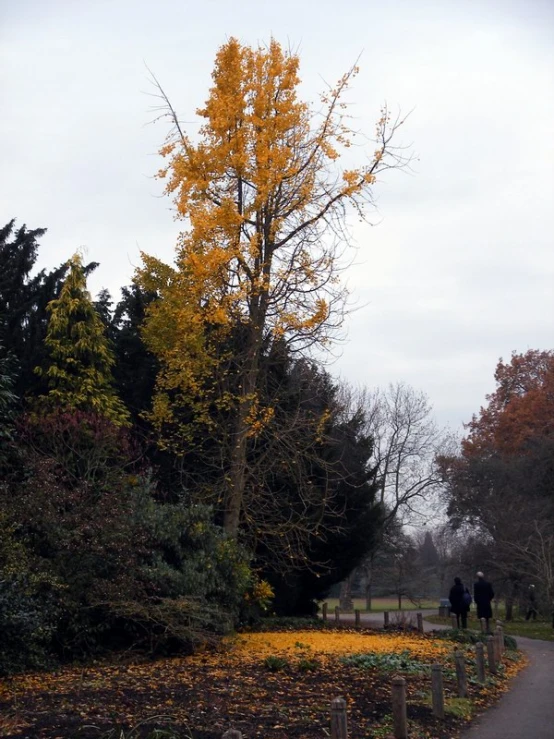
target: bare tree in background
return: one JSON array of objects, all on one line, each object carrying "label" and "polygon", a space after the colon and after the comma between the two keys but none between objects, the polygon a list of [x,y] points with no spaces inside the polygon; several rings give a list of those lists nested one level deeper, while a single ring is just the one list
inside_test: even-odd
[{"label": "bare tree in background", "polygon": [[[438,512],[438,494],[442,481],[435,462],[437,456],[445,454],[451,445],[451,437],[438,427],[432,416],[432,408],[426,395],[403,383],[390,384],[385,390],[378,389],[370,393],[362,393],[362,401],[365,408],[367,432],[374,439],[374,458],[379,486],[379,499],[384,511],[383,538],[391,526],[406,525],[416,526],[430,522]],[[366,608],[371,608],[371,590],[373,557],[369,556],[362,567],[366,585]]]}]

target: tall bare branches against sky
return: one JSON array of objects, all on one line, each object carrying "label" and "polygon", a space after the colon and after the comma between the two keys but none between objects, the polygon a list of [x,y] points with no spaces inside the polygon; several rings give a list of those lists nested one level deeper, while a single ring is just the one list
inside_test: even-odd
[{"label": "tall bare branches against sky", "polygon": [[154,71],[191,133],[197,124],[195,110],[206,98],[215,51],[232,34],[249,44],[268,40],[271,35],[300,52],[305,96],[315,101],[326,82],[333,83],[360,56],[361,71],[349,96],[357,125],[371,132],[385,100],[391,109],[413,110],[403,135],[419,158],[412,174],[392,172],[378,185],[374,227],[352,220],[351,233],[358,250],[348,281],[360,308],[348,320],[346,342],[331,370],[355,383],[374,386],[403,380],[428,394],[440,421],[457,427],[477,410],[492,387],[496,360],[514,350],[552,348],[554,261],[554,4],[548,0],[481,0],[451,1],[393,0],[389,3],[284,0],[278,4],[264,0],[186,2],[174,0],[97,0],[88,2],[24,0],[17,3],[0,0],[0,199],[3,223],[15,216],[31,228],[46,226],[40,265],[54,266],[83,246],[101,265],[90,284],[92,292],[107,286],[117,299],[119,288],[130,281],[140,249],[171,261],[178,229],[160,183],[152,177],[161,164],[157,151],[167,131],[162,121],[152,125],[152,93],[145,64]]}]

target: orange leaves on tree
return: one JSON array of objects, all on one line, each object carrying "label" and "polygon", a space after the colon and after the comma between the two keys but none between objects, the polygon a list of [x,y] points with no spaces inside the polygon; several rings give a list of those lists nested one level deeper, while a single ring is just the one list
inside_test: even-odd
[{"label": "orange leaves on tree", "polygon": [[[386,109],[377,124],[377,148],[364,166],[343,170],[339,159],[356,134],[348,125],[343,97],[358,69],[354,67],[322,96],[322,108],[317,111],[299,97],[299,58],[272,39],[267,46],[251,48],[232,38],[217,51],[208,99],[196,112],[203,121],[195,141],[184,132],[168,99],[160,89],[176,128],[159,153],[167,160],[159,176],[166,178],[166,193],[174,198],[177,216],[186,226],[177,243],[175,267],[168,267],[147,255],[136,279],[160,297],[150,305],[143,334],[147,345],[161,362],[152,417],[163,442],[178,445],[191,440],[198,426],[209,427],[214,421],[214,408],[224,407],[230,414],[225,423],[235,424],[228,438],[232,438],[224,523],[228,532],[236,536],[245,491],[248,448],[264,425],[272,423],[272,399],[262,398],[260,374],[261,356],[275,340],[302,348],[326,343],[343,321],[347,292],[338,279],[341,269],[339,243],[345,243],[345,214],[349,204],[362,216],[364,203],[372,204],[372,188],[378,171],[408,164],[400,150],[391,148],[391,138],[402,120],[391,122]],[[236,382],[231,390],[226,379],[231,361]],[[230,357],[228,346],[238,333],[241,342]],[[179,419],[178,409],[186,407],[185,421]]]},{"label": "orange leaves on tree", "polygon": [[554,351],[529,350],[523,354],[513,353],[510,362],[499,361],[495,372],[496,390],[487,397],[488,405],[480,410],[479,415],[474,417],[468,425],[470,433],[463,446],[465,455],[472,456],[478,453],[495,451],[504,454],[520,453],[530,438],[551,436],[554,432]]}]

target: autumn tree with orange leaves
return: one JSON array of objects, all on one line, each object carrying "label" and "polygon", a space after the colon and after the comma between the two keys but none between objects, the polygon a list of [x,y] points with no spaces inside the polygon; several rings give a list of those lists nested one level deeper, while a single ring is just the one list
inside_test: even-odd
[{"label": "autumn tree with orange leaves", "polygon": [[262,356],[275,341],[298,353],[329,342],[344,320],[347,292],[339,277],[348,240],[345,220],[349,209],[362,218],[372,199],[378,173],[408,164],[402,149],[391,146],[392,139],[402,120],[392,120],[385,107],[377,124],[376,139],[362,167],[341,167],[341,157],[354,141],[357,133],[349,126],[344,97],[358,69],[354,67],[323,94],[317,110],[299,98],[299,57],[272,40],[267,47],[249,48],[232,37],[217,53],[208,100],[197,112],[204,122],[196,139],[187,135],[161,86],[157,86],[174,128],[161,152],[167,163],[159,175],[166,180],[166,192],[174,198],[177,217],[186,224],[177,244],[175,263],[171,266],[145,254],[136,280],[159,297],[150,305],[142,336],[161,364],[151,418],[160,435],[160,443],[175,450],[192,443],[199,427],[213,430],[216,413],[227,413],[230,429],[222,442],[228,445],[228,456],[221,474],[221,498],[224,526],[229,535],[237,536],[242,520],[256,516],[255,509],[245,510],[245,490],[254,491],[259,482],[248,464],[248,455],[264,430],[271,429],[276,407],[260,390]]},{"label": "autumn tree with orange leaves", "polygon": [[495,371],[496,390],[487,397],[487,406],[481,409],[468,425],[469,434],[464,443],[464,454],[470,455],[489,450],[509,454],[517,454],[523,452],[530,439],[538,437],[550,437],[554,435],[554,351],[530,350],[523,354],[513,353],[509,364],[500,360]]},{"label": "autumn tree with orange leaves", "polygon": [[499,361],[495,372],[496,390],[487,397],[487,403],[467,426],[469,433],[463,441],[460,456],[440,459],[445,481],[451,519],[457,525],[469,523],[474,533],[480,534],[482,541],[492,545],[493,564],[505,580],[508,599],[508,617],[511,613],[510,606],[526,583],[533,582],[542,594],[544,606],[550,607],[554,597],[554,351],[530,350],[524,353],[513,353],[509,362]]}]

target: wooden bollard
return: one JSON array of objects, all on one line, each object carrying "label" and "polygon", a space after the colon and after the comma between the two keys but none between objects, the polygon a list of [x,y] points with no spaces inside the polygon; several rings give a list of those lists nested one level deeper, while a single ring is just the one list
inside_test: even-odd
[{"label": "wooden bollard", "polygon": [[445,714],[444,711],[444,700],[443,679],[442,668],[440,664],[433,664],[431,669],[432,669],[431,675],[432,679],[432,704],[433,714],[440,719],[444,719]]},{"label": "wooden bollard", "polygon": [[485,683],[485,669],[484,650],[484,646],[482,642],[478,642],[475,647],[476,651],[476,660],[477,680],[481,683]]},{"label": "wooden bollard", "polygon": [[348,739],[347,719],[346,708],[346,702],[343,698],[339,697],[332,700],[331,705],[331,739]]},{"label": "wooden bollard", "polygon": [[326,624],[328,617],[328,603],[324,602],[322,606],[322,619]]},{"label": "wooden bollard", "polygon": [[487,649],[487,655],[489,672],[494,675],[497,671],[495,655],[494,638],[490,635],[486,637]]},{"label": "wooden bollard", "polygon": [[393,724],[394,739],[407,739],[407,720],[406,697],[406,682],[404,678],[400,677],[395,677],[392,681],[392,702]]},{"label": "wooden bollard", "polygon": [[335,608],[335,621],[336,623],[340,623],[340,608],[341,607],[337,606]]},{"label": "wooden bollard", "polygon": [[242,732],[241,732],[237,730],[230,729],[224,733],[222,739],[242,739]]},{"label": "wooden bollard", "polygon": [[451,623],[452,629],[456,630],[458,628],[457,617],[455,614],[451,614]]},{"label": "wooden bollard", "polygon": [[501,622],[497,622],[496,633],[497,631],[498,637],[500,659],[502,658],[505,650],[504,645],[504,634],[503,627]]},{"label": "wooden bollard", "polygon": [[497,665],[501,662],[502,656],[502,650],[501,641],[502,637],[501,630],[499,632],[498,626],[493,636],[494,644],[495,658]]},{"label": "wooden bollard", "polygon": [[455,651],[454,655],[456,671],[458,697],[464,698],[467,697],[467,681],[465,661],[463,652],[459,651]]},{"label": "wooden bollard", "polygon": [[385,629],[389,627],[389,613],[388,611],[384,611],[384,627]]},{"label": "wooden bollard", "polygon": [[480,621],[481,631],[484,635],[486,632],[486,620],[485,618],[481,618]]},{"label": "wooden bollard", "polygon": [[418,632],[422,633],[424,632],[423,621],[423,614],[421,613],[417,613],[417,626]]},{"label": "wooden bollard", "polygon": [[360,611],[361,610],[357,609],[355,611],[355,628],[359,629],[361,625]]}]

